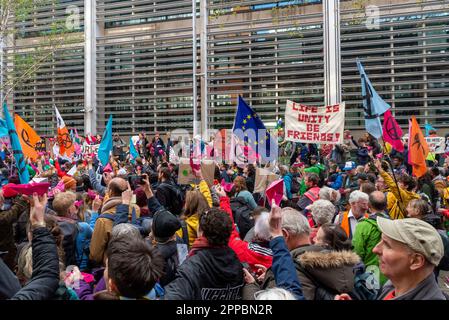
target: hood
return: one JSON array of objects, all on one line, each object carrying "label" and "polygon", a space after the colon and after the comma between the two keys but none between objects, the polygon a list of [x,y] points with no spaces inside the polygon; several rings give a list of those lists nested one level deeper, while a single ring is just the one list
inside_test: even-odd
[{"label": "hood", "polygon": [[323,250],[321,251],[312,251],[306,252],[295,259],[297,263],[301,264],[315,281],[336,292],[351,292],[354,288],[354,268],[360,261],[360,257],[351,251],[339,251]]},{"label": "hood", "polygon": [[101,208],[101,213],[110,213],[114,214],[118,205],[122,204],[122,198],[120,197],[112,197],[108,199],[107,199],[103,205],[102,210]]},{"label": "hood", "polygon": [[243,282],[243,267],[239,261],[234,251],[228,247],[222,247],[220,248],[210,248],[199,250],[196,254],[201,261],[206,271],[206,275],[209,279],[216,287],[225,286]]}]

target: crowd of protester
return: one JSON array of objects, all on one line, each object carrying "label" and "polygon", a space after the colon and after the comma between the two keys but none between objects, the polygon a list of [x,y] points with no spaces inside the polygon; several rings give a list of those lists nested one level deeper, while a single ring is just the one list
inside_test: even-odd
[{"label": "crowd of protester", "polygon": [[[449,286],[449,279],[440,276],[440,272],[449,270],[448,212],[449,208],[449,160],[443,155],[428,164],[428,173],[418,179],[411,175],[407,152],[399,153],[382,147],[368,134],[356,140],[346,131],[344,144],[319,148],[312,144],[291,143],[280,152],[285,158],[268,168],[284,180],[284,195],[280,205],[268,201],[264,192],[255,192],[256,164],[216,164],[214,184],[208,184],[200,170],[192,168],[198,184],[178,185],[178,165],[170,157],[175,142],[169,137],[165,142],[157,133],[151,141],[142,132],[135,146],[140,156],[132,160],[119,134],[114,134],[112,155],[108,166],[101,166],[96,157],[88,154],[73,163],[43,151],[36,161],[29,161],[28,168],[32,177],[52,184],[49,193],[24,196],[9,186],[20,183],[10,152],[4,147],[1,154],[0,229],[0,299],[33,300],[114,300],[122,299],[225,300],[283,299],[288,300],[443,300],[449,298],[440,287]],[[102,138],[96,137],[86,142],[94,144]],[[74,165],[77,169],[73,175],[68,174]]]}]

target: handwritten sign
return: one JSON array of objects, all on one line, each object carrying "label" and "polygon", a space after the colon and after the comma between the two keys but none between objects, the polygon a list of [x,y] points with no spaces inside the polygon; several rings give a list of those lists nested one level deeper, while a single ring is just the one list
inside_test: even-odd
[{"label": "handwritten sign", "polygon": [[308,106],[287,100],[285,115],[286,126],[285,127],[285,140],[305,143],[328,144],[339,144],[343,143],[345,103],[322,107],[314,106]]}]

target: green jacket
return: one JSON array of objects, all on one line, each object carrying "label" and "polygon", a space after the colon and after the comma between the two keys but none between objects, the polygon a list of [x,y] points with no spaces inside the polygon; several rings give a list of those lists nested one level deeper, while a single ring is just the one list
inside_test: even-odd
[{"label": "green jacket", "polygon": [[[358,254],[366,267],[371,266],[379,266],[379,262],[378,257],[373,251],[374,247],[380,242],[382,234],[377,225],[376,216],[389,217],[380,213],[370,215],[370,217],[359,222],[356,227],[352,242],[353,247],[353,251]],[[379,277],[380,285],[383,285],[388,279],[379,271]]]},{"label": "green jacket", "polygon": [[[318,164],[312,166],[304,169],[304,173],[311,173],[309,172],[315,173],[319,176],[320,176],[320,172],[324,172],[326,168],[321,164],[318,163]],[[304,181],[304,177],[301,181],[300,185],[300,189],[299,194],[302,195],[307,191],[307,188]]]}]

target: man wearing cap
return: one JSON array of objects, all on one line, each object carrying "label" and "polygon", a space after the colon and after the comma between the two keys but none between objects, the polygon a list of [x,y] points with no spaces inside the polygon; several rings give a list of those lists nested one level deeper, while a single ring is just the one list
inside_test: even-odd
[{"label": "man wearing cap", "polygon": [[373,250],[379,257],[379,263],[381,272],[390,279],[382,289],[379,299],[386,300],[445,300],[446,298],[443,294],[436,281],[434,274],[434,269],[439,263],[444,253],[443,244],[440,236],[436,230],[429,224],[421,220],[413,218],[409,218],[401,220],[390,220],[382,218],[377,218],[378,225],[382,233],[382,239],[379,243]]},{"label": "man wearing cap", "polygon": [[[382,234],[381,240],[372,251],[379,256],[379,263],[380,271],[390,280],[383,286],[377,300],[446,300],[448,299],[441,290],[438,285],[434,273],[434,269],[439,263],[444,253],[443,244],[440,236],[436,230],[429,224],[416,218],[409,218],[397,220],[391,220],[378,217],[377,222]],[[342,294],[335,297],[336,300],[351,300],[347,294]]]},{"label": "man wearing cap", "polygon": [[348,204],[349,195],[351,192],[359,189],[359,186],[356,171],[356,166],[355,162],[351,161],[347,161],[343,169],[344,173],[343,174],[343,182],[342,187],[340,190],[341,195],[342,193],[342,197],[341,204],[345,206]]},{"label": "man wearing cap", "polygon": [[[151,227],[154,246],[162,256],[165,262],[164,269],[164,275],[159,282],[164,288],[169,283],[175,279],[176,272],[178,267],[186,257],[188,251],[187,247],[176,234],[176,231],[182,227],[181,223],[177,217],[167,210],[161,209],[153,215],[152,227]],[[184,250],[177,250],[183,246],[184,246]]]}]

